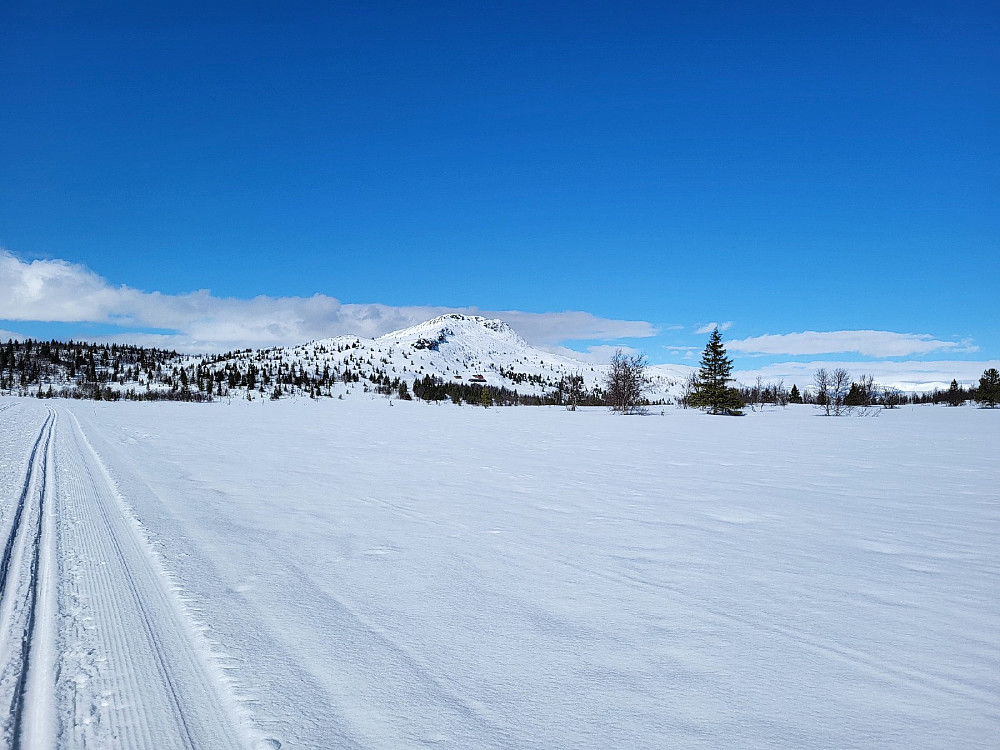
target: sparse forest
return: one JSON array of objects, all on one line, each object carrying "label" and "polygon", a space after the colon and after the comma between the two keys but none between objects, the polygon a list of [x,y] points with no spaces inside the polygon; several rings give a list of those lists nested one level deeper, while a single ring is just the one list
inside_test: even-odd
[{"label": "sparse forest", "polygon": [[91,344],[78,342],[36,341],[30,339],[17,342],[10,340],[0,348],[0,393],[27,396],[106,400],[173,400],[196,401],[210,400],[210,393],[191,384],[206,384],[209,379],[207,370],[200,366],[185,367],[183,359],[177,352],[122,344]]}]

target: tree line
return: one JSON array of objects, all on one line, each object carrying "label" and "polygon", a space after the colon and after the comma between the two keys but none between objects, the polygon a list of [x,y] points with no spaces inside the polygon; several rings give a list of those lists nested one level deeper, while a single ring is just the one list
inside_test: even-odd
[{"label": "tree line", "polygon": [[[248,399],[269,397],[273,400],[298,394],[312,398],[333,397],[336,382],[395,399],[503,406],[513,405],[606,406],[620,414],[641,413],[653,404],[646,396],[650,387],[645,354],[617,351],[611,359],[605,378],[589,389],[580,373],[555,378],[500,369],[500,374],[514,383],[547,388],[541,394],[430,375],[409,382],[389,371],[389,359],[350,353],[339,366],[306,357],[304,361],[286,361],[279,350],[242,350],[211,358],[187,359],[174,351],[130,345],[26,340],[0,345],[0,393],[102,400],[161,400],[208,401],[237,394]],[[699,369],[684,382],[675,402],[683,408],[698,408],[715,415],[740,415],[744,410],[800,403],[813,404],[829,416],[839,416],[871,408],[892,408],[909,403],[932,403],[956,406],[973,401],[994,409],[1000,400],[1000,375],[995,368],[987,369],[977,385],[962,387],[954,379],[948,389],[922,394],[903,394],[898,388],[878,384],[870,374],[854,378],[844,368],[817,369],[810,389],[786,388],[783,382],[765,383],[759,377],[753,385],[736,384],[732,376],[733,364],[723,345],[720,332],[714,329],[703,352]],[[352,352],[359,345],[337,346],[337,353]]]}]

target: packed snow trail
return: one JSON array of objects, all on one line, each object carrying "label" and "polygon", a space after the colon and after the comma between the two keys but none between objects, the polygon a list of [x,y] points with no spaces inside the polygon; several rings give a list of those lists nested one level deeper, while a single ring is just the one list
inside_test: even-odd
[{"label": "packed snow trail", "polygon": [[4,519],[0,622],[0,705],[10,708],[3,726],[3,744],[10,749],[82,748],[231,749],[246,747],[229,698],[206,658],[189,618],[75,417],[60,408],[49,408],[32,446],[17,507]]}]

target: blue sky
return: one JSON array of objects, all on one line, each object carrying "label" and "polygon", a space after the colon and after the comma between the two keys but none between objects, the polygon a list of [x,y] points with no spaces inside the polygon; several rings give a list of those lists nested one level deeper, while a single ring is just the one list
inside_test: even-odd
[{"label": "blue sky", "polygon": [[747,371],[791,361],[910,362],[969,362],[968,371],[1000,357],[996,284],[1000,265],[1000,11],[990,2],[793,4],[723,3],[216,3],[12,2],[0,8],[0,248],[5,248],[0,295],[0,330],[33,336],[142,337],[197,349],[345,332],[374,333],[425,312],[454,308],[507,313],[533,343],[577,349],[619,344],[644,349],[653,362],[686,362],[705,345],[705,324],[724,323],[738,366]]}]

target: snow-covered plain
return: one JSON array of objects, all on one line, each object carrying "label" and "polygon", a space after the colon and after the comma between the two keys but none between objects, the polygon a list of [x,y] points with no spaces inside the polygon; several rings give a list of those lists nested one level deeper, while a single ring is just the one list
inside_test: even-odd
[{"label": "snow-covered plain", "polygon": [[[201,404],[76,402],[0,399],[0,546],[6,541],[20,496],[45,498],[39,537],[37,606],[55,615],[33,626],[23,717],[42,747],[218,747],[305,748],[995,747],[1000,728],[1000,413],[968,408],[908,407],[873,418],[824,418],[805,406],[729,419],[670,409],[639,418],[551,408],[490,409],[364,399]],[[3,701],[18,691],[20,641],[11,646],[30,587],[30,534],[19,535],[4,597]]]}]

